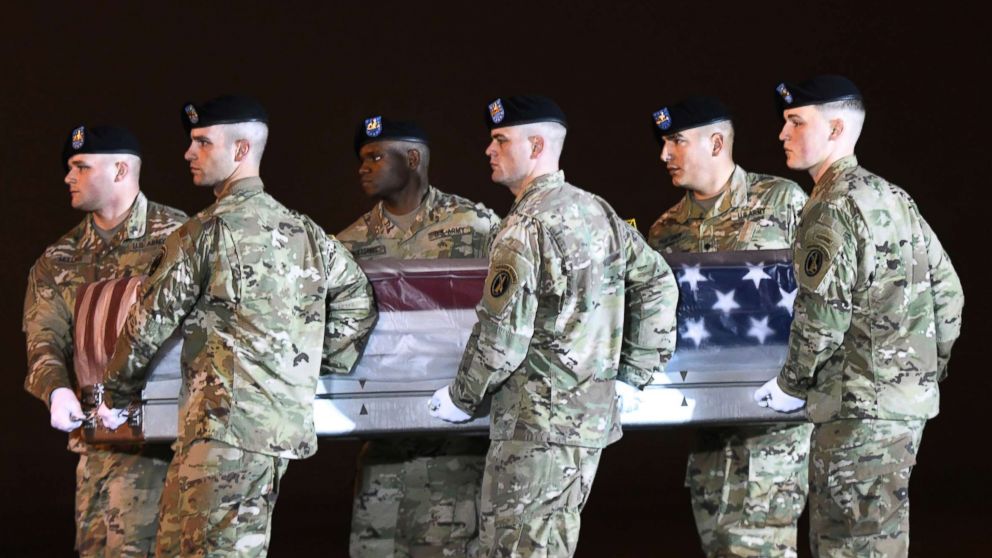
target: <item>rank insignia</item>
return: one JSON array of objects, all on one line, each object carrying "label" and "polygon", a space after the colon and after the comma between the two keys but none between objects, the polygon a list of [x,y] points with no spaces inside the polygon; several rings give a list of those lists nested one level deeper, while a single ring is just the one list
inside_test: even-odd
[{"label": "rank insignia", "polygon": [[630,219],[625,219],[625,222],[635,229],[637,229],[637,225],[636,220],[635,218],[628,218]]},{"label": "rank insignia", "polygon": [[658,111],[653,114],[654,120],[657,127],[662,130],[668,130],[671,126],[671,118],[667,107]]},{"label": "rank insignia", "polygon": [[498,124],[503,120],[505,116],[505,112],[500,98],[491,103],[488,107],[491,119],[494,124]]},{"label": "rank insignia", "polygon": [[791,94],[787,88],[784,83],[780,83],[776,88],[777,93],[782,97],[786,104],[790,104],[793,102],[793,98]]},{"label": "rank insignia", "polygon": [[184,111],[188,118],[191,124],[197,124],[199,121],[199,117],[194,105],[188,104],[184,107]]},{"label": "rank insignia", "polygon": [[367,137],[376,137],[380,135],[382,131],[382,120],[381,116],[374,116],[376,117],[369,118],[365,120],[365,129]]},{"label": "rank insignia", "polygon": [[81,148],[85,141],[85,126],[80,126],[72,131],[71,136],[71,142],[72,148],[77,150]]}]

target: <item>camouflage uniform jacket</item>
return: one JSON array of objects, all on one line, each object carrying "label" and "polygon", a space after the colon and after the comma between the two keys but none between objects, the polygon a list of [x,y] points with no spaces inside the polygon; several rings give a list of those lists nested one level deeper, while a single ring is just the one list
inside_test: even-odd
[{"label": "camouflage uniform jacket", "polygon": [[348,373],[358,358],[376,317],[370,284],[348,252],[309,218],[287,209],[263,191],[262,181],[256,177],[235,181],[210,205],[168,238],[163,259],[139,294],[139,303],[132,308],[109,366],[105,388],[109,406],[140,392],[145,382],[145,365],[171,333],[182,324],[184,341],[182,356],[183,380],[180,397],[178,442],[182,445],[198,439],[213,439],[250,451],[287,458],[304,458],[317,451],[312,406],[319,372]]},{"label": "camouflage uniform jacket", "polygon": [[835,162],[819,180],[804,211],[794,250],[794,263],[799,286],[787,360],[778,381],[784,391],[807,399],[809,417],[814,422],[865,418],[895,420],[927,419],[938,414],[939,387],[953,341],[959,336],[963,298],[962,286],[941,244],[906,191],[863,169],[852,155]]},{"label": "camouflage uniform jacket", "polygon": [[689,192],[674,206],[663,214],[652,226],[647,240],[653,248],[664,253],[784,249],[790,247],[799,223],[799,216],[807,196],[796,183],[779,177],[748,172],[737,165],[732,175],[729,187],[708,211],[693,201]]},{"label": "camouflage uniform jacket", "polygon": [[[92,215],[88,215],[83,221],[46,250],[30,270],[23,317],[23,330],[26,334],[28,371],[24,386],[27,391],[48,405],[51,392],[57,388],[77,388],[75,375],[70,372],[73,358],[73,318],[77,289],[86,283],[119,277],[146,274],[169,234],[184,222],[187,216],[179,210],[148,201],[139,191],[123,226],[109,242],[104,242],[96,230]],[[85,445],[78,429],[70,437],[70,448],[76,451],[85,451]]]},{"label": "camouflage uniform jacket", "polygon": [[600,448],[615,440],[620,428],[613,380],[618,379],[639,387],[649,383],[653,373],[662,371],[674,349],[677,288],[672,272],[661,256],[649,248],[641,235],[620,219],[604,200],[566,183],[561,171],[536,178],[518,197],[498,233],[491,250],[489,271],[475,326],[450,392],[455,405],[472,414],[488,392],[493,392],[490,439],[496,440],[521,440]]},{"label": "camouflage uniform jacket", "polygon": [[382,201],[337,236],[358,260],[386,258],[409,259],[420,258],[424,259],[484,257],[499,226],[500,221],[496,214],[481,204],[474,203],[464,198],[442,192],[429,185],[425,197],[418,210],[413,225],[409,231],[402,231],[386,216]]}]

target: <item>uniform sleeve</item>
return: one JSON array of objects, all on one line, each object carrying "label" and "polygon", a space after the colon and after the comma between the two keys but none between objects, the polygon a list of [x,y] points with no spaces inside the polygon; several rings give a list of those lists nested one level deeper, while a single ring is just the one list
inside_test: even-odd
[{"label": "uniform sleeve", "polygon": [[831,204],[824,203],[818,205],[805,216],[798,232],[794,252],[794,262],[798,291],[794,306],[794,317],[791,327],[788,356],[778,381],[782,390],[793,396],[805,399],[807,390],[816,383],[816,373],[839,347],[850,325],[852,316],[852,292],[857,278],[858,252],[857,240],[870,238],[868,229],[861,220]]},{"label": "uniform sleeve", "polygon": [[937,345],[938,369],[938,379],[943,380],[947,374],[947,366],[953,344],[960,334],[961,322],[964,300],[963,289],[958,276],[948,256],[936,235],[924,220],[923,228],[928,257],[930,283],[934,301],[935,333]]},{"label": "uniform sleeve", "polygon": [[327,290],[325,331],[321,367],[321,374],[348,374],[361,355],[378,315],[370,282],[352,256],[339,241],[330,236],[326,241],[328,252],[328,283]]},{"label": "uniform sleeve", "polygon": [[625,232],[625,245],[626,257],[624,333],[617,379],[633,386],[642,387],[650,382],[654,373],[662,371],[674,352],[676,341],[676,310],[679,293],[674,274],[662,256],[650,248],[640,233],[625,223],[621,223],[621,230]]},{"label": "uniform sleeve", "polygon": [[72,388],[73,384],[69,375],[69,361],[72,357],[72,317],[73,309],[69,308],[58,290],[50,264],[42,257],[32,268],[29,275],[24,307],[22,328],[26,335],[28,372],[24,384],[25,390],[48,405],[51,392],[60,387]]},{"label": "uniform sleeve", "polygon": [[486,393],[498,389],[522,363],[527,354],[534,330],[534,323],[538,305],[539,247],[539,232],[536,224],[522,221],[502,230],[492,246],[489,268],[482,299],[477,309],[478,321],[474,327],[450,392],[454,404],[471,415],[482,401]]},{"label": "uniform sleeve", "polygon": [[[237,268],[237,261],[229,261],[237,256],[230,233],[220,220],[213,219],[202,225],[194,220],[179,228],[167,238],[161,258],[148,279],[142,286],[138,303],[131,308],[109,364],[104,384],[106,404],[112,408],[122,408],[138,395],[147,381],[147,366],[164,341],[168,339],[191,311],[210,279],[210,254],[217,254],[216,265],[228,269]],[[229,285],[229,289],[236,291],[237,286]]]},{"label": "uniform sleeve", "polygon": [[783,203],[779,206],[779,219],[784,225],[786,237],[790,242],[795,238],[798,230],[801,214],[804,206],[808,198],[804,191],[796,183],[788,182],[789,186],[786,193]]}]

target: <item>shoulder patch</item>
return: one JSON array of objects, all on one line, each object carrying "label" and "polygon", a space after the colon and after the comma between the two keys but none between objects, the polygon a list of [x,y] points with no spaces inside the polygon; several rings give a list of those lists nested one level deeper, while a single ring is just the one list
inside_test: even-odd
[{"label": "shoulder patch", "polygon": [[818,291],[840,248],[842,242],[839,233],[832,228],[816,223],[804,232],[800,241],[795,261],[798,282],[809,290]]},{"label": "shoulder patch", "polygon": [[505,265],[501,265],[496,267],[489,285],[489,296],[493,298],[501,298],[514,286],[517,281],[516,271],[511,266]]}]

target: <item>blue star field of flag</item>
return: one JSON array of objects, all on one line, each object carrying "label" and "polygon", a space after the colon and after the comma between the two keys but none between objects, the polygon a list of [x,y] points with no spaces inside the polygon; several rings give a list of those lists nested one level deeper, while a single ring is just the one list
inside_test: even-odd
[{"label": "blue star field of flag", "polygon": [[680,288],[680,298],[677,312],[678,326],[677,351],[698,350],[721,347],[732,347],[787,344],[794,302],[797,291],[792,264],[785,251],[724,253],[717,264],[697,258],[673,258],[671,264]]}]

